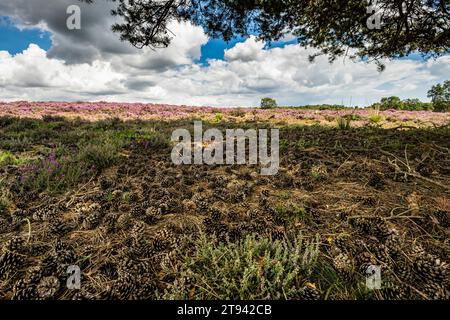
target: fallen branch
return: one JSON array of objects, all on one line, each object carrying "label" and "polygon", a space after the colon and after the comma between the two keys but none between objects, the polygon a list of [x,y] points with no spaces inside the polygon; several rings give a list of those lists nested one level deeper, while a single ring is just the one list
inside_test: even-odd
[{"label": "fallen branch", "polygon": [[[389,152],[380,149],[380,152],[386,155],[390,156],[394,158],[392,161],[388,159],[388,164],[395,169],[396,173],[403,174],[403,175],[413,177],[422,180],[440,187],[446,190],[450,190],[450,186],[446,185],[443,184],[439,182],[423,176],[417,173],[410,167],[407,157],[405,148],[405,157],[406,163],[393,154]],[[402,170],[396,161],[398,161],[405,166],[408,170],[409,171]]]}]

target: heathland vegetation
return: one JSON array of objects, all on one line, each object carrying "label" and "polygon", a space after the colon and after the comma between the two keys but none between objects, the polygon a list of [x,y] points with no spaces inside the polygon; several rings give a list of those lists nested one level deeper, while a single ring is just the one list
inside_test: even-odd
[{"label": "heathland vegetation", "polygon": [[[0,105],[0,270],[0,299],[394,299],[448,299],[448,253],[450,163],[449,114],[426,111],[377,110],[235,109],[194,108],[153,105],[35,103],[20,102]],[[221,165],[174,165],[170,159],[172,147],[171,134],[176,128],[192,128],[193,120],[202,120],[206,128],[280,128],[280,170],[276,176],[260,176],[257,166]],[[365,271],[371,264],[382,267],[383,283],[381,290],[368,290]],[[80,266],[82,274],[81,290],[69,290],[66,286],[68,265]]]}]

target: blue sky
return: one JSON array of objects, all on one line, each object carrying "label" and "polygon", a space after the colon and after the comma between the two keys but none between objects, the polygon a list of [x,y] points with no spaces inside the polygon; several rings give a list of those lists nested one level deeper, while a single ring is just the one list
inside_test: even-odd
[{"label": "blue sky", "polygon": [[[229,42],[226,42],[220,39],[210,39],[207,44],[203,45],[201,51],[201,59],[195,62],[203,65],[207,64],[207,59],[215,59],[224,60],[224,54],[225,50],[233,48],[237,43],[241,43],[246,40],[243,38],[237,38]],[[289,44],[292,44],[296,42],[294,39],[293,41],[283,42],[274,42],[267,46],[269,48],[277,48],[275,47],[281,48]]]},{"label": "blue sky", "polygon": [[26,29],[21,30],[14,25],[11,20],[5,17],[0,17],[0,51],[7,51],[11,54],[15,54],[20,53],[27,48],[32,43],[39,45],[42,49],[46,50],[50,49],[52,43],[51,40],[51,34],[38,28]]}]

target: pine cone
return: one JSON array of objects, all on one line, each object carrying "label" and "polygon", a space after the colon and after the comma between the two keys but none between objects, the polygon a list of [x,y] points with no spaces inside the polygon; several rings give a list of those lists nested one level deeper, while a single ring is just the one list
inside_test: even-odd
[{"label": "pine cone", "polygon": [[83,218],[82,227],[85,230],[92,230],[96,228],[100,223],[100,220],[101,216],[99,212],[96,211],[90,214],[84,219]]},{"label": "pine cone", "polygon": [[133,296],[131,295],[135,292],[137,287],[135,278],[129,275],[123,275],[117,280],[113,286],[113,295],[116,299],[121,300],[128,300]]},{"label": "pine cone", "polygon": [[51,276],[52,277],[47,277],[43,278],[37,286],[36,289],[37,295],[38,293],[39,298],[44,299],[49,299],[54,297],[58,291],[60,287],[60,283],[57,277]]},{"label": "pine cone", "polygon": [[145,223],[141,221],[137,221],[133,226],[130,233],[131,235],[134,239],[138,239],[142,238],[146,229],[146,225]]},{"label": "pine cone", "polygon": [[147,224],[152,225],[154,224],[160,219],[161,215],[161,210],[155,207],[151,206],[146,210],[144,220]]},{"label": "pine cone", "polygon": [[370,178],[368,184],[370,186],[377,189],[381,189],[384,187],[385,183],[383,177],[380,173],[374,173]]},{"label": "pine cone", "polygon": [[131,217],[135,218],[139,218],[143,216],[145,214],[145,210],[140,206],[136,206],[132,208],[130,212],[131,216]]},{"label": "pine cone", "polygon": [[7,233],[11,230],[11,222],[10,222],[6,219],[0,217],[0,234]]},{"label": "pine cone", "polygon": [[441,260],[431,255],[427,254],[422,256],[415,260],[414,267],[420,277],[426,281],[429,282],[438,284],[444,281],[447,277],[448,270],[448,266],[445,262],[441,262]]},{"label": "pine cone", "polygon": [[8,251],[15,252],[19,253],[24,252],[25,247],[26,243],[24,239],[21,237],[13,237],[13,238],[6,242],[6,243],[4,246],[4,251]]},{"label": "pine cone", "polygon": [[400,285],[390,280],[386,280],[388,281],[383,281],[383,288],[381,289],[381,293],[384,299],[389,300],[403,300],[408,299],[411,297],[411,293],[410,288],[408,285]]},{"label": "pine cone", "polygon": [[118,275],[117,265],[111,261],[106,261],[108,262],[104,262],[99,268],[99,271],[104,275],[110,280],[117,279]]},{"label": "pine cone", "polygon": [[441,284],[435,283],[426,283],[424,287],[423,288],[424,293],[427,295],[429,299],[434,300],[448,300],[449,298],[449,292],[447,288]]},{"label": "pine cone", "polygon": [[412,282],[414,278],[414,274],[413,270],[411,266],[408,262],[404,261],[401,261],[396,263],[395,268],[394,270],[396,275],[401,279],[406,282]]},{"label": "pine cone", "polygon": [[319,290],[317,289],[315,284],[308,283],[302,288],[301,293],[301,299],[306,300],[321,300],[321,294]]},{"label": "pine cone", "polygon": [[214,208],[211,208],[210,211],[210,219],[214,222],[220,222],[222,218],[222,212]]},{"label": "pine cone", "polygon": [[132,227],[132,220],[130,215],[128,214],[122,214],[118,217],[116,226],[119,230],[123,230],[125,231]]},{"label": "pine cone", "polygon": [[106,233],[111,233],[115,231],[118,218],[118,215],[114,213],[112,213],[106,215],[103,220],[103,228]]},{"label": "pine cone", "polygon": [[31,284],[25,279],[21,279],[14,285],[13,289],[13,293],[12,300],[31,300],[35,298],[36,296],[36,285],[32,284]]},{"label": "pine cone", "polygon": [[443,228],[447,228],[450,227],[450,213],[446,211],[439,210],[435,212],[434,211],[434,216],[435,216],[439,223]]},{"label": "pine cone", "polygon": [[67,234],[72,231],[75,227],[74,225],[68,222],[63,221],[59,219],[55,220],[54,220],[50,223],[49,230],[50,234],[56,236],[61,237]]}]

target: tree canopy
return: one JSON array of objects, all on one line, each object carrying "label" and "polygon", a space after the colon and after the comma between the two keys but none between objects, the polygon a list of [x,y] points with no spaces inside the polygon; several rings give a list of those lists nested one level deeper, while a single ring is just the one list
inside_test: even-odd
[{"label": "tree canopy", "polygon": [[[296,37],[300,46],[317,48],[321,54],[327,54],[331,62],[340,56],[358,57],[379,62],[382,58],[396,58],[405,56],[413,52],[420,52],[424,58],[439,56],[449,52],[450,44],[450,0],[269,0],[111,0],[118,4],[111,14],[122,17],[122,22],[114,25],[112,30],[121,34],[121,39],[139,48],[148,46],[165,47],[169,45],[173,36],[167,25],[172,21],[189,21],[196,25],[202,26],[208,35],[215,38],[221,38],[227,41],[235,37],[246,37],[253,34],[265,41],[277,41],[289,35]],[[96,0],[79,0],[90,3]]]}]

